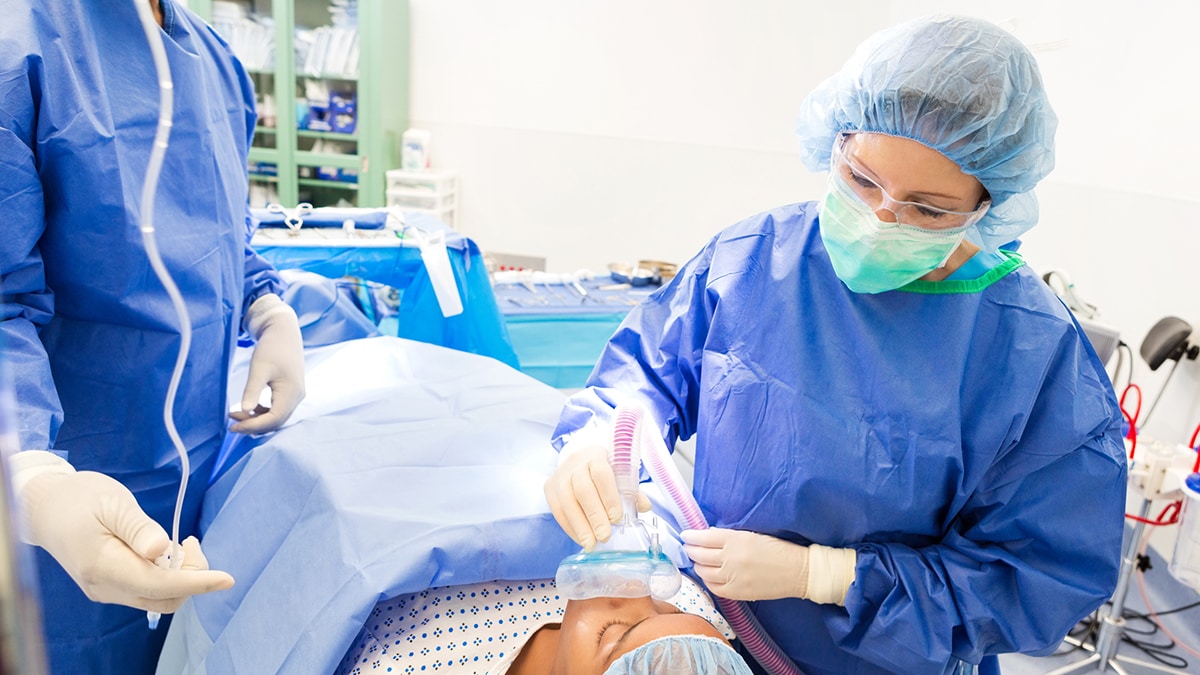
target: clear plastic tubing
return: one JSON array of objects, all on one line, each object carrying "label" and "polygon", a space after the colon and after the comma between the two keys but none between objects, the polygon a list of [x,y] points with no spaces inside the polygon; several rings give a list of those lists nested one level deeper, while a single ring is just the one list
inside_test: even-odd
[{"label": "clear plastic tubing", "polygon": [[[140,228],[145,249],[152,267],[171,300],[180,322],[180,348],[164,402],[163,417],[167,432],[181,460],[181,480],[174,513],[171,545],[168,558],[157,561],[158,565],[178,569],[183,561],[179,544],[179,532],[181,511],[190,472],[189,458],[173,420],[173,405],[190,348],[191,336],[191,325],[181,293],[169,274],[158,250],[153,223],[153,209],[158,181],[168,143],[173,113],[173,86],[167,57],[160,30],[149,3],[144,0],[133,0],[143,29],[149,43],[159,87],[159,114],[153,146],[149,158],[140,201]],[[158,612],[147,612],[149,628],[155,629],[161,616]]]},{"label": "clear plastic tubing", "polygon": [[[658,431],[643,423],[644,411],[640,406],[622,404],[617,408],[614,420],[614,440],[618,429],[640,436],[641,459],[652,478],[666,493],[677,510],[676,515],[680,520],[680,525],[690,529],[701,530],[709,526],[691,492],[672,460]],[[758,663],[772,675],[801,675],[801,671],[772,639],[743,602],[715,597],[716,603],[738,638]]]}]

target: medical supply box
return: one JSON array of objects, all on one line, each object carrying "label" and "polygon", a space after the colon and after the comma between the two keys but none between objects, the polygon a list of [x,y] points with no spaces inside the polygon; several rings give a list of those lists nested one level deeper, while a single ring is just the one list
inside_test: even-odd
[{"label": "medical supply box", "polygon": [[449,226],[454,228],[457,205],[457,173],[447,170],[408,171],[397,169],[386,171],[386,202],[389,207],[394,206],[407,211],[415,211],[430,214]]}]

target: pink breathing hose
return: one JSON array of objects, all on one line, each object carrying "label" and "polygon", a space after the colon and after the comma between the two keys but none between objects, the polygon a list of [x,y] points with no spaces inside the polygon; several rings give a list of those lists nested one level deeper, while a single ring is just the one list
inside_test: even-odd
[{"label": "pink breathing hose", "polygon": [[[662,439],[656,431],[643,423],[644,411],[640,406],[623,404],[617,407],[613,429],[614,459],[620,458],[627,462],[632,458],[640,456],[651,477],[667,493],[674,507],[681,526],[695,530],[707,529],[709,526],[691,492],[672,461]],[[801,671],[772,639],[743,602],[715,597],[716,604],[742,643],[758,663],[772,675],[801,675]]]}]

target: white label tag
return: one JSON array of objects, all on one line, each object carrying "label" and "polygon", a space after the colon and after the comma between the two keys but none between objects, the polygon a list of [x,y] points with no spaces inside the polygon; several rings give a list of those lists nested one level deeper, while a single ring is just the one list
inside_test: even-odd
[{"label": "white label tag", "polygon": [[438,302],[444,317],[456,316],[463,312],[462,302],[451,265],[443,231],[418,238],[422,260],[428,273]]}]

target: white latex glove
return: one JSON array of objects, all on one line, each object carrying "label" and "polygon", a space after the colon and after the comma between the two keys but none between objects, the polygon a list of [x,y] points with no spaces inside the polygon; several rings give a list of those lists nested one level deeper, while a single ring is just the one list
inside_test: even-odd
[{"label": "white latex glove", "polygon": [[[240,404],[240,410],[230,411],[230,417],[238,421],[230,430],[240,433],[255,434],[271,431],[283,425],[305,396],[303,343],[298,320],[293,309],[274,294],[267,294],[255,301],[247,311],[246,322],[248,331],[257,343],[251,356],[246,385]],[[270,406],[261,405],[259,401],[265,386],[271,389]]]},{"label": "white latex glove", "polygon": [[718,528],[687,530],[681,532],[685,552],[695,563],[694,569],[713,593],[721,597],[738,600],[764,600],[788,597],[806,598],[816,602],[842,605],[848,590],[854,579],[857,556],[853,549],[838,549],[816,545],[805,546],[753,532]]},{"label": "white latex glove", "polygon": [[[545,496],[556,521],[570,537],[587,551],[592,551],[597,541],[607,541],[611,534],[611,523],[619,522],[624,513],[616,483],[615,475],[609,462],[609,448],[593,438],[573,442],[563,450],[564,455],[555,471],[544,485]],[[650,511],[650,500],[639,491],[637,506],[639,511]]]},{"label": "white latex glove", "polygon": [[143,512],[130,491],[111,477],[91,471],[77,472],[63,460],[47,452],[33,451],[14,454],[14,491],[22,510],[24,522],[23,540],[44,548],[56,559],[92,601],[118,604],[161,613],[174,613],[190,595],[231,588],[235,580],[225,572],[208,570],[208,564],[194,536],[182,543],[185,559],[182,568],[173,570],[157,567],[154,561],[171,548],[171,541],[164,529]]},{"label": "white latex glove", "polygon": [[806,597],[808,552],[806,547],[758,533],[718,528],[704,530],[686,530],[681,533],[685,553],[693,560],[695,572],[712,592],[721,597],[738,600],[759,600],[789,597]]}]

